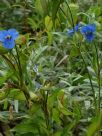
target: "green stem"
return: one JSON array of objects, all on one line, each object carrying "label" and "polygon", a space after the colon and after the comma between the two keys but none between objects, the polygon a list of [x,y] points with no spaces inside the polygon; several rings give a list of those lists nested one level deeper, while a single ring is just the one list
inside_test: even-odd
[{"label": "green stem", "polygon": [[49,116],[47,104],[48,98],[48,90],[46,95],[44,90],[41,91],[43,91],[42,94],[44,99],[43,102],[43,109],[45,117],[46,122],[46,126],[49,131]]},{"label": "green stem", "polygon": [[99,95],[98,102],[99,106],[98,104],[99,108],[99,112],[100,110],[101,98],[101,88],[100,79],[101,81],[100,76],[100,66],[99,61],[98,50],[96,46],[96,44],[94,44],[96,53],[97,65],[97,76],[99,89]]},{"label": "green stem", "polygon": [[92,81],[90,74],[87,68],[87,64],[83,56],[79,45],[79,51],[83,61],[85,65],[85,68],[87,71],[90,83],[92,90],[94,102],[95,106],[95,111],[97,115],[97,103],[95,95],[95,92]]},{"label": "green stem", "polygon": [[[20,86],[21,92],[22,90],[24,94],[27,102],[27,104],[29,104],[29,102],[30,96],[27,88],[23,81],[23,76],[21,64],[19,55],[18,50],[16,45],[15,47],[17,55],[18,63],[19,74],[20,80]],[[28,106],[29,106],[30,105],[28,105]]]},{"label": "green stem", "polygon": [[19,65],[17,60],[15,56],[12,51],[11,49],[10,53],[13,57],[17,65],[17,66],[19,70]]},{"label": "green stem", "polygon": [[16,45],[15,47],[17,55],[18,63],[17,62],[19,71],[20,81],[20,86],[24,85],[23,84],[23,78],[22,69],[19,56],[18,50]]},{"label": "green stem", "polygon": [[19,69],[19,66],[17,60],[12,51],[11,49],[10,53],[13,57]]},{"label": "green stem", "polygon": [[88,46],[89,46],[88,44],[87,48],[85,45],[85,50],[89,60],[90,60],[90,61],[92,65],[92,60],[90,56],[90,51]]}]

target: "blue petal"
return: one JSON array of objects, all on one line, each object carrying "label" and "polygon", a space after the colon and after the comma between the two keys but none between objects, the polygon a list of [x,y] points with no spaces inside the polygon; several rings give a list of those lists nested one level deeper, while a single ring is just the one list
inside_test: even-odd
[{"label": "blue petal", "polygon": [[14,40],[19,36],[19,32],[15,29],[10,29],[9,28],[8,33]]},{"label": "blue petal", "polygon": [[72,29],[68,31],[68,35],[71,36],[74,34],[74,30]]},{"label": "blue petal", "polygon": [[97,31],[96,30],[96,25],[95,24],[92,24],[88,25],[89,29],[93,32]]},{"label": "blue petal", "polygon": [[12,49],[15,45],[15,42],[12,38],[8,40],[6,39],[2,42],[4,43],[2,43],[4,48],[8,49]]},{"label": "blue petal", "polygon": [[96,30],[96,25],[94,24],[88,24],[90,25],[83,26],[80,30],[80,31],[83,35],[87,41],[92,42],[94,38],[94,33]]},{"label": "blue petal", "polygon": [[79,24],[77,25],[72,29],[68,31],[68,35],[72,36],[76,30],[77,32],[80,26],[80,24]]},{"label": "blue petal", "polygon": [[80,30],[80,31],[82,34],[90,32],[95,32],[96,30],[96,25],[94,24],[88,24],[90,25],[83,26]]},{"label": "blue petal", "polygon": [[81,25],[80,23],[74,27],[74,30],[77,31],[78,31],[78,30]]},{"label": "blue petal", "polygon": [[87,26],[83,26],[80,30],[81,33],[83,34],[89,32],[89,30]]},{"label": "blue petal", "polygon": [[83,34],[83,35],[88,42],[92,42],[94,39],[94,34],[92,33],[88,33],[90,34]]},{"label": "blue petal", "polygon": [[0,40],[2,43],[5,39],[5,38],[7,31],[5,30],[1,30],[0,33]]},{"label": "blue petal", "polygon": [[92,42],[94,38],[94,35],[92,34],[88,35],[85,35],[86,39],[88,42]]}]

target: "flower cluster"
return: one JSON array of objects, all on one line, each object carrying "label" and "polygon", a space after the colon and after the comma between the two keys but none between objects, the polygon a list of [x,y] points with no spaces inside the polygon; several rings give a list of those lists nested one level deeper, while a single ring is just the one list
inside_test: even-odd
[{"label": "flower cluster", "polygon": [[82,25],[79,24],[77,25],[72,29],[68,31],[68,35],[72,36],[76,31],[80,30],[81,33],[88,42],[92,42],[94,39],[94,34],[96,30],[96,25],[94,24],[90,24],[80,27]]},{"label": "flower cluster", "polygon": [[0,42],[2,42],[3,47],[7,49],[11,49],[15,46],[15,42],[16,38],[20,35],[19,34],[15,29],[11,29],[7,30],[1,30],[0,33]]},{"label": "flower cluster", "polygon": [[[20,35],[19,34],[16,30],[17,29],[10,29],[8,30],[1,30],[0,33],[0,42],[2,42],[3,47],[7,49],[11,49],[15,46],[15,42],[16,38]],[[81,33],[88,42],[92,42],[94,39],[94,32],[96,31],[96,27],[95,24],[89,24],[81,27],[81,25],[79,24],[77,25],[72,29],[68,31],[68,35],[73,36],[75,32],[79,31],[79,29]]]}]

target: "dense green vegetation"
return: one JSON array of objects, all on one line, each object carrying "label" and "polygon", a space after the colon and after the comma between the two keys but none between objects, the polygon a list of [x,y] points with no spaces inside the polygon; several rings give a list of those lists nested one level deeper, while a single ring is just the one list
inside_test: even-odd
[{"label": "dense green vegetation", "polygon": [[0,3],[0,136],[102,136],[102,0],[1,0]]}]

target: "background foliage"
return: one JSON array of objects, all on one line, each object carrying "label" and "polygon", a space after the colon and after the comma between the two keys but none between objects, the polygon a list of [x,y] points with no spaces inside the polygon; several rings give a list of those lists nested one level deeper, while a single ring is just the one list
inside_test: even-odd
[{"label": "background foliage", "polygon": [[[0,136],[69,136],[102,136],[102,113],[98,111],[95,112],[94,101],[89,80],[87,71],[82,59],[80,53],[78,49],[75,45],[77,43],[76,39],[82,39],[82,35],[76,33],[76,37],[68,37],[67,33],[68,29],[72,29],[77,23],[81,22],[81,24],[88,24],[95,23],[97,28],[96,37],[94,41],[97,47],[100,65],[100,81],[102,74],[101,70],[102,64],[102,46],[102,0],[33,0],[1,0],[0,5],[0,30],[4,29],[15,28],[20,32],[20,35],[16,42],[19,49],[20,63],[21,61],[23,76],[23,81],[22,88],[19,84],[19,79],[17,73],[19,73],[19,70],[15,71],[14,67],[17,68],[17,63],[16,65],[15,59],[10,52],[5,51],[0,45],[0,114]],[[81,48],[82,53],[88,67],[87,67],[91,77],[95,92],[96,100],[98,97],[98,93],[99,85],[98,87],[97,66],[97,57],[95,53],[94,43],[90,44],[84,42]],[[14,56],[17,57],[15,49],[13,49]],[[102,80],[100,85],[102,87]],[[25,90],[27,91],[25,94]],[[102,92],[101,95],[102,98]]]}]

